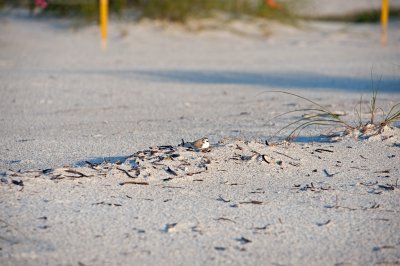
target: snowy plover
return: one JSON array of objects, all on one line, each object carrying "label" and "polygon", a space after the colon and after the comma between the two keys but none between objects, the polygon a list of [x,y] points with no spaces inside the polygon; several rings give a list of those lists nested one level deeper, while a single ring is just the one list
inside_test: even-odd
[{"label": "snowy plover", "polygon": [[210,147],[209,141],[208,138],[204,137],[204,138],[199,139],[193,142],[192,145],[194,148],[199,149],[206,149]]},{"label": "snowy plover", "polygon": [[182,141],[182,146],[191,148],[199,150],[206,149],[210,147],[209,141],[208,138],[204,137],[204,138],[199,139],[193,142],[184,142],[183,138]]}]

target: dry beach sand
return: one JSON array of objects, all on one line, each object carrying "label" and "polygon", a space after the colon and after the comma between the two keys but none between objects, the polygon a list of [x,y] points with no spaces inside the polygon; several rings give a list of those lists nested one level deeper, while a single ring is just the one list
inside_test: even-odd
[{"label": "dry beach sand", "polygon": [[[298,108],[309,108],[311,104],[289,95],[265,92],[271,90],[284,90],[304,95],[336,111],[345,112],[344,119],[356,123],[354,108],[360,100],[368,104],[371,87],[371,75],[379,86],[378,104],[386,110],[400,101],[400,42],[399,21],[390,25],[388,47],[382,48],[379,43],[379,24],[312,23],[296,28],[256,21],[233,22],[222,29],[189,32],[181,26],[144,22],[138,24],[113,22],[110,26],[110,39],[107,51],[100,50],[96,26],[74,27],[70,22],[57,20],[34,20],[19,13],[1,17],[0,24],[0,137],[0,265],[342,265],[400,265],[400,159],[400,134],[398,128],[388,129],[382,134],[363,141],[349,136],[337,142],[330,142],[318,136],[333,129],[306,129],[295,142],[266,146],[265,142],[281,127],[299,118],[299,114],[292,114],[270,121],[273,116]],[[208,150],[198,151],[179,146],[181,140],[190,141],[207,135],[212,145]]]}]

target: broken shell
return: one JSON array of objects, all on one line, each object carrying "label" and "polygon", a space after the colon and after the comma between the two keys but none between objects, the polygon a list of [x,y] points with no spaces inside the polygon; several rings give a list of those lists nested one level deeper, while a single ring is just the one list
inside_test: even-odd
[{"label": "broken shell", "polygon": [[274,159],[264,154],[263,156],[262,154],[262,158],[266,163],[270,164],[274,162]]}]

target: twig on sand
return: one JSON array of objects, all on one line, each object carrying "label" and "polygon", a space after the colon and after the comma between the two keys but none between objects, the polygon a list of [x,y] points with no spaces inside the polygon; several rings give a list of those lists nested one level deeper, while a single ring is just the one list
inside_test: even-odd
[{"label": "twig on sand", "polygon": [[227,200],[221,197],[223,196],[219,195],[217,199],[217,201],[221,201],[225,203],[227,203],[231,201],[232,200]]},{"label": "twig on sand", "polygon": [[231,219],[223,217],[219,217],[221,218],[217,218],[213,220],[220,221],[228,221],[233,223],[237,223]]},{"label": "twig on sand", "polygon": [[285,154],[277,151],[273,151],[276,153],[284,156],[291,159],[296,161],[300,161],[300,159],[291,157],[291,156]]},{"label": "twig on sand", "polygon": [[132,178],[137,178],[137,176],[135,176],[131,175],[128,171],[119,167],[116,168],[116,169],[123,172],[124,173],[129,177]]},{"label": "twig on sand", "polygon": [[144,181],[124,181],[126,182],[121,182],[118,184],[122,186],[123,185],[129,184],[142,185],[149,185],[149,183]]},{"label": "twig on sand", "polygon": [[[83,173],[73,169],[65,169],[64,171],[68,173],[70,173],[78,175],[78,177],[91,177]],[[74,175],[73,177],[75,177]]]}]

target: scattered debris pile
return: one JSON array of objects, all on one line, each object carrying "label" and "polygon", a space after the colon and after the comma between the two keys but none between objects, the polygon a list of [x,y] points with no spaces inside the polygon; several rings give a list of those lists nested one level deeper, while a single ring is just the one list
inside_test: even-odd
[{"label": "scattered debris pile", "polygon": [[[285,163],[280,159],[276,159],[272,156],[265,153],[269,148],[267,145],[256,142],[247,142],[238,140],[233,143],[229,140],[225,139],[209,148],[203,149],[197,149],[193,147],[185,145],[163,145],[150,148],[125,157],[121,157],[116,161],[108,160],[105,157],[102,161],[90,160],[83,161],[74,166],[65,166],[58,168],[52,169],[21,171],[10,171],[4,172],[3,183],[14,182],[23,182],[18,180],[18,177],[44,177],[55,181],[65,179],[74,179],[95,177],[120,178],[121,180],[120,185],[130,184],[147,185],[151,182],[165,182],[176,178],[180,178],[197,175],[206,172],[211,165],[218,165],[220,160],[230,161],[236,164],[254,162],[260,163],[272,166],[283,167]],[[231,156],[223,159],[219,153],[221,147],[227,147],[230,151]],[[287,157],[291,159],[288,163],[293,165],[298,166],[298,159]],[[256,148],[260,146],[263,147],[262,151]],[[9,181],[6,177],[12,178]]]}]

